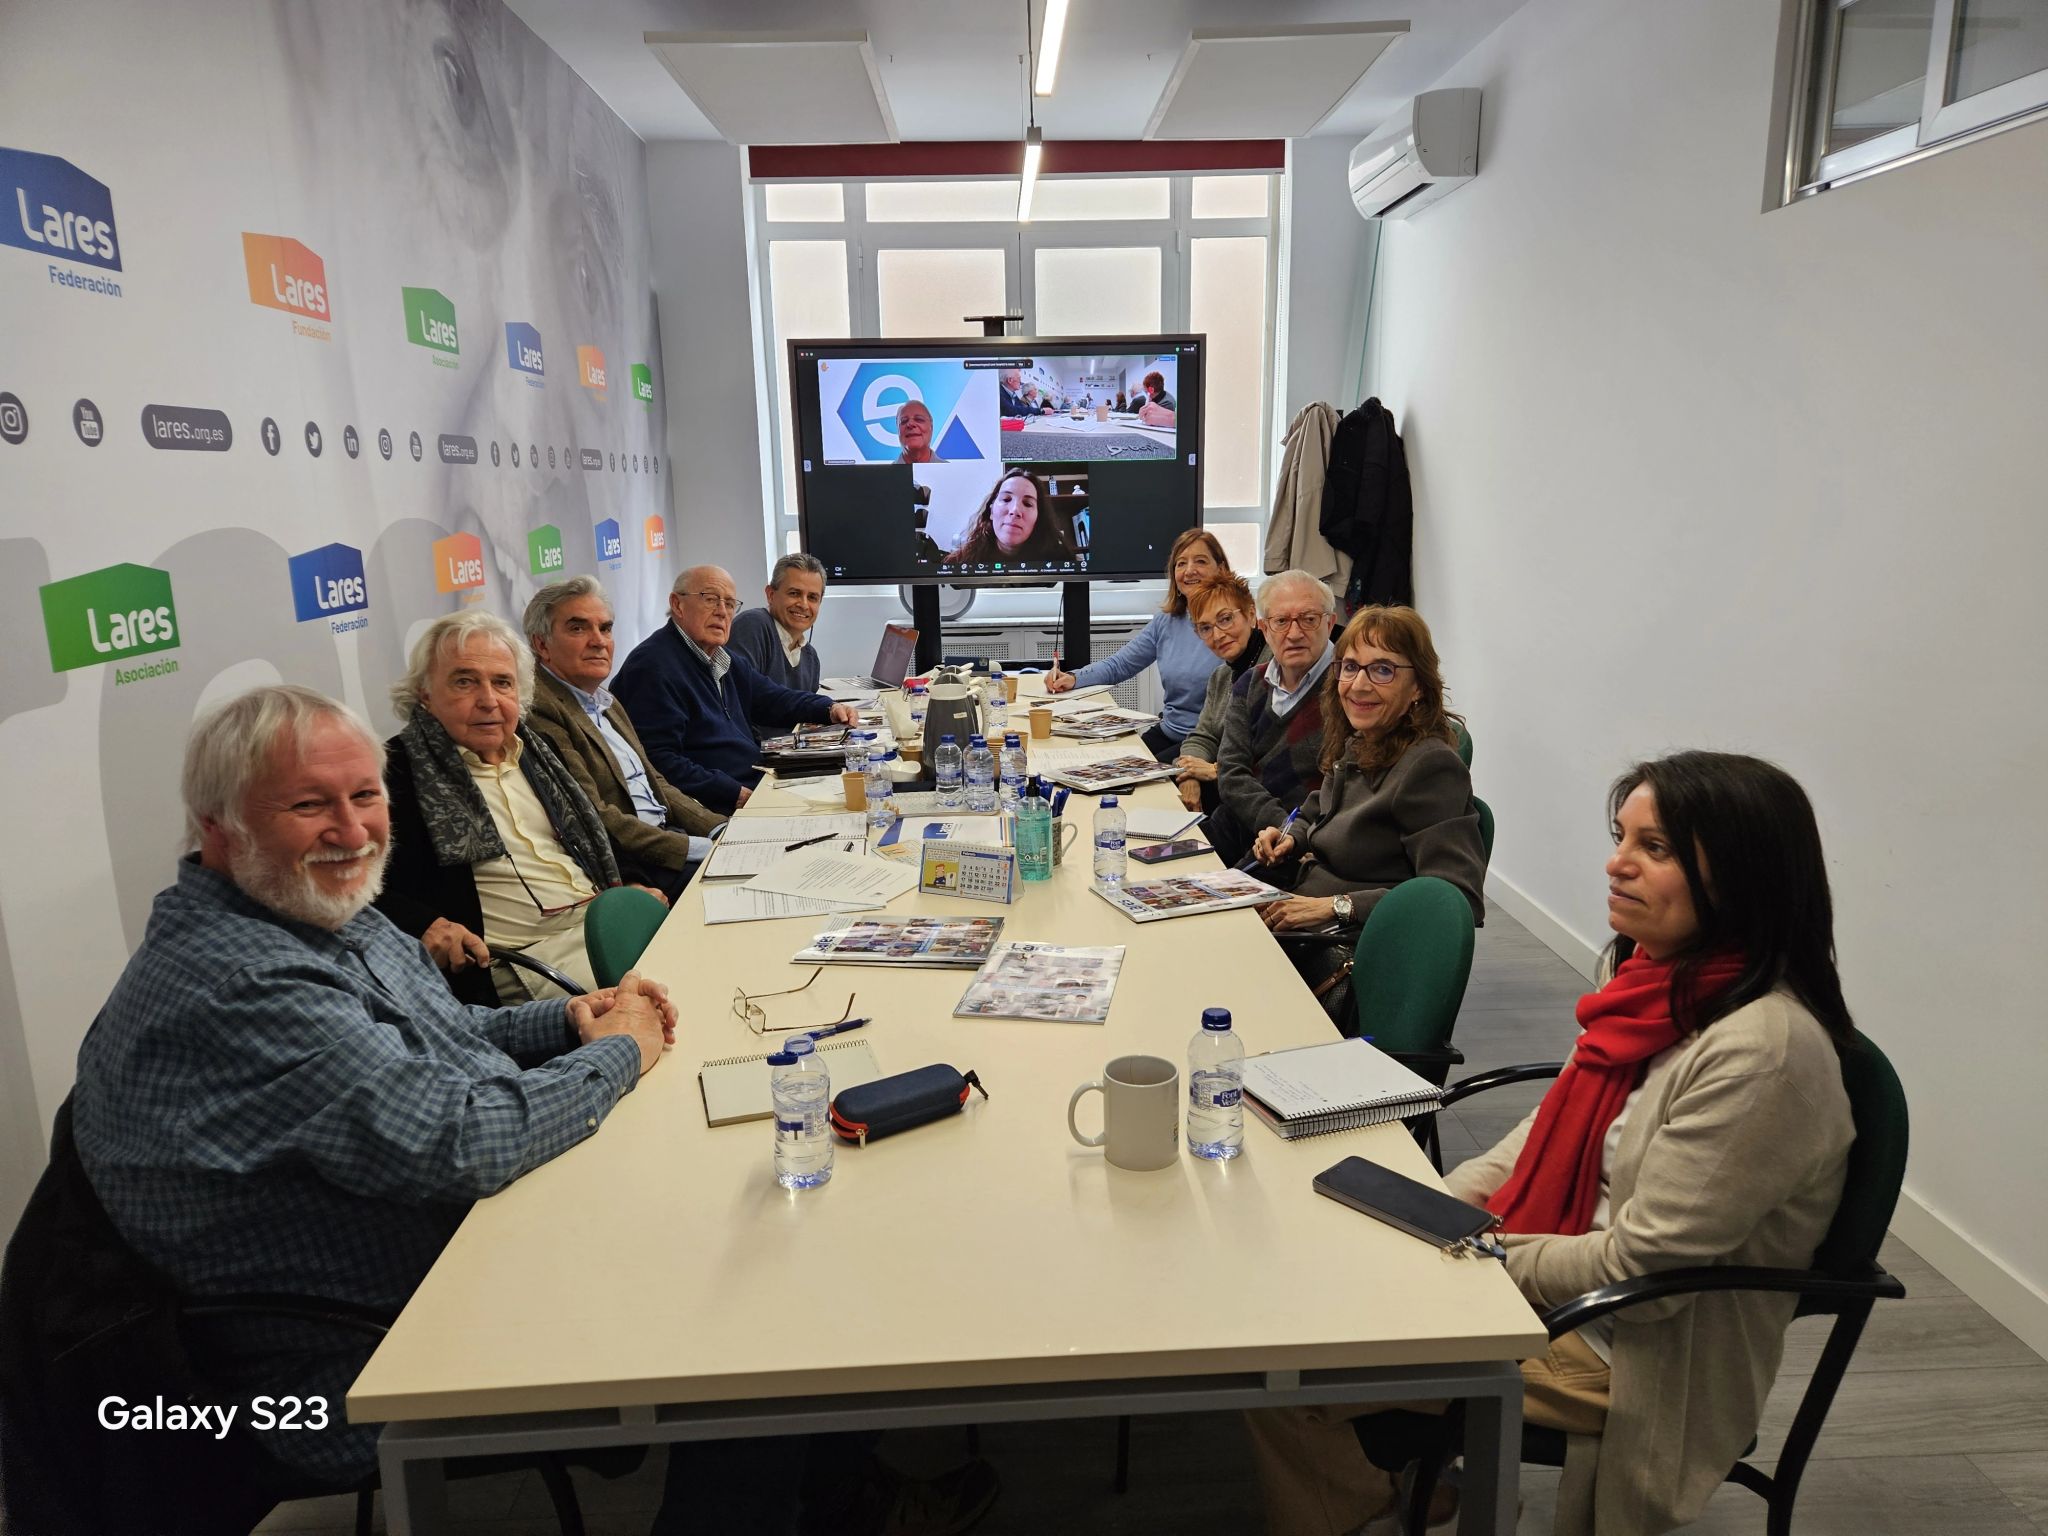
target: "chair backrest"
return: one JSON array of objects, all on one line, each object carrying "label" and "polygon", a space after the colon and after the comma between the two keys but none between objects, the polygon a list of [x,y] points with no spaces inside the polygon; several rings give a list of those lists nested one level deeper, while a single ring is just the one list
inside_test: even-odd
[{"label": "chair backrest", "polygon": [[1469,770],[1473,757],[1473,740],[1466,725],[1460,721],[1452,721],[1456,735],[1456,751]]},{"label": "chair backrest", "polygon": [[1909,1116],[1902,1084],[1887,1057],[1868,1037],[1858,1033],[1842,1055],[1842,1071],[1856,1132],[1848,1157],[1842,1197],[1835,1216],[1815,1256],[1814,1269],[1838,1275],[1862,1275],[1873,1266],[1899,1197],[1908,1152]]},{"label": "chair backrest", "polygon": [[1495,838],[1495,818],[1490,806],[1483,800],[1473,796],[1472,803],[1479,818],[1483,849],[1489,863],[1493,850]]},{"label": "chair backrest", "polygon": [[586,951],[599,987],[615,987],[638,960],[666,917],[667,909],[660,900],[642,889],[622,886],[605,890],[587,907],[584,927]]},{"label": "chair backrest", "polygon": [[1423,875],[1402,882],[1378,899],[1357,941],[1353,978],[1361,1035],[1370,1036],[1382,1050],[1420,1053],[1448,1043],[1464,996],[1474,954],[1474,917],[1466,896],[1448,881]]}]

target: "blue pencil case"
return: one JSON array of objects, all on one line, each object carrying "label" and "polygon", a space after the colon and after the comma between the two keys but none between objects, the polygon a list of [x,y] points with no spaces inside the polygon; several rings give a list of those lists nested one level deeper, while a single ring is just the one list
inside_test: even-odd
[{"label": "blue pencil case", "polygon": [[864,1146],[869,1140],[893,1134],[960,1112],[971,1091],[987,1092],[973,1070],[963,1073],[949,1065],[935,1064],[848,1088],[832,1098],[829,1115],[835,1132],[841,1138]]}]

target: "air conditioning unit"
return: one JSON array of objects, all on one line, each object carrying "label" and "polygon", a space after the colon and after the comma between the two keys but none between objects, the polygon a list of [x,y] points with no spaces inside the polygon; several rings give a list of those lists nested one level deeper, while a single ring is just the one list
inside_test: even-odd
[{"label": "air conditioning unit", "polygon": [[1374,135],[1357,145],[1350,156],[1349,187],[1355,205],[1364,219],[1407,218],[1445,196],[1476,174],[1481,91],[1476,87],[1424,91]]}]

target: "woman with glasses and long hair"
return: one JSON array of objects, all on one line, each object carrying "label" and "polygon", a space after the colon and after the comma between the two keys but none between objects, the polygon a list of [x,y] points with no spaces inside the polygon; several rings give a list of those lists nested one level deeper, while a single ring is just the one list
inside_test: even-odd
[{"label": "woman with glasses and long hair", "polygon": [[1458,716],[1451,712],[1429,628],[1411,607],[1369,607],[1356,614],[1345,627],[1322,685],[1322,779],[1289,826],[1263,828],[1254,840],[1253,855],[1265,866],[1291,865],[1293,896],[1259,909],[1269,928],[1286,931],[1337,922],[1362,923],[1385,890],[1418,875],[1437,876],[1460,888],[1473,908],[1475,922],[1483,922],[1486,858],[1468,769],[1456,750]]},{"label": "woman with glasses and long hair", "polygon": [[1187,593],[1187,615],[1197,636],[1220,663],[1210,673],[1197,723],[1180,745],[1178,786],[1185,808],[1192,811],[1214,810],[1218,804],[1216,764],[1233,685],[1250,670],[1269,659],[1269,651],[1257,626],[1255,601],[1248,582],[1226,568]]},{"label": "woman with glasses and long hair", "polygon": [[[1499,1217],[1508,1271],[1532,1306],[1544,1310],[1625,1278],[1700,1265],[1809,1268],[1840,1203],[1854,1127],[1840,1060],[1857,1042],[1836,969],[1829,884],[1813,809],[1801,787],[1781,769],[1753,757],[1693,751],[1634,765],[1612,785],[1606,803],[1615,847],[1605,866],[1612,978],[1576,1005],[1581,1032],[1569,1060],[1533,1113],[1493,1148],[1449,1174],[1451,1192]],[[1797,1298],[1763,1292],[1717,1292],[1627,1310],[1557,1340],[1543,1359],[1524,1362],[1524,1420],[1569,1436],[1554,1530],[1566,1536],[1654,1536],[1694,1520],[1757,1430]],[[1278,1536],[1321,1536],[1354,1528],[1391,1508],[1401,1423],[1353,1406],[1250,1414],[1271,1530]]]},{"label": "woman with glasses and long hair", "polygon": [[1044,483],[1028,469],[1008,466],[983,500],[958,545],[944,557],[943,565],[958,566],[1001,563],[1007,566],[1044,566],[1079,560],[1078,553],[1059,525]]},{"label": "woman with glasses and long hair", "polygon": [[1189,612],[1189,595],[1218,574],[1231,571],[1221,544],[1213,534],[1198,528],[1181,533],[1170,548],[1166,569],[1168,592],[1159,612],[1114,654],[1069,673],[1056,667],[1046,675],[1047,692],[1062,693],[1079,686],[1114,685],[1136,676],[1151,664],[1158,666],[1162,695],[1161,721],[1143,733],[1146,746],[1161,763],[1174,761],[1197,722],[1217,661],[1211,647],[1195,631]]}]

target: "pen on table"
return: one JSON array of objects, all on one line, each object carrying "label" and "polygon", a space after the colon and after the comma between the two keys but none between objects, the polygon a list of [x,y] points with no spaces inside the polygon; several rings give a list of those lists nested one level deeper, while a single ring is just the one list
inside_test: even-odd
[{"label": "pen on table", "polygon": [[844,1021],[833,1025],[799,1032],[805,1034],[814,1041],[861,1028],[871,1020],[866,1017]]},{"label": "pen on table", "polygon": [[832,840],[843,835],[838,833],[827,833],[786,845],[784,852],[794,851]]}]

